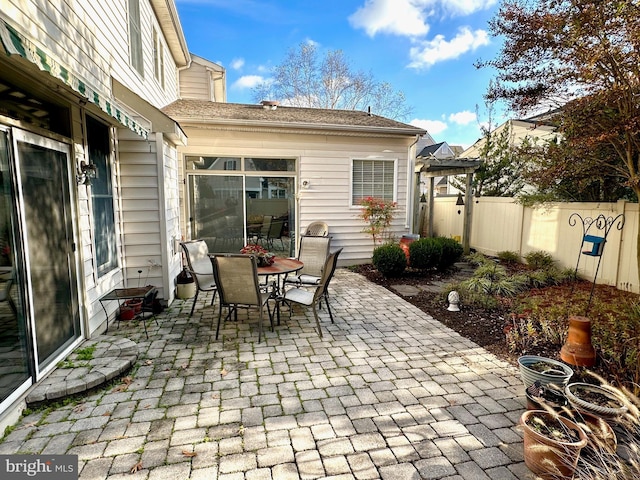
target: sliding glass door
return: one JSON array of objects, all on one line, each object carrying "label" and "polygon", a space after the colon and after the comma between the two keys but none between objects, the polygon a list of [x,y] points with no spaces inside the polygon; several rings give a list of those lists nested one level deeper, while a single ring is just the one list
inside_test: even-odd
[{"label": "sliding glass door", "polygon": [[14,398],[31,385],[29,342],[28,330],[23,309],[23,298],[19,273],[17,267],[21,243],[17,241],[16,202],[10,164],[10,143],[8,131],[0,129],[0,405],[10,404]]},{"label": "sliding glass door", "polygon": [[226,157],[197,157],[187,156],[191,237],[205,240],[211,252],[237,252],[247,243],[257,243],[280,256],[293,256],[295,252],[295,160],[289,159]]},{"label": "sliding glass door", "polygon": [[25,284],[28,294],[38,372],[45,370],[80,337],[81,333],[78,299],[78,284],[76,275],[75,247],[70,186],[72,181],[69,169],[70,146],[33,134],[14,130],[14,140],[17,169],[18,197],[21,203],[20,209],[25,263]]}]

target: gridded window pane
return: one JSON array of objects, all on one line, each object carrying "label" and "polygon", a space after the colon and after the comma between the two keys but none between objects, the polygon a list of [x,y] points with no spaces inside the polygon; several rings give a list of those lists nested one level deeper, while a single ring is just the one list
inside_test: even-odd
[{"label": "gridded window pane", "polygon": [[187,169],[194,170],[232,171],[240,170],[241,164],[240,158],[226,157],[206,157],[186,156],[187,165]]},{"label": "gridded window pane", "polygon": [[353,160],[352,167],[352,205],[358,205],[363,198],[370,197],[380,198],[385,200],[394,201],[395,169],[394,161],[390,160]]},{"label": "gridded window pane", "polygon": [[131,55],[131,65],[143,76],[143,65],[142,42],[139,0],[128,0],[129,8],[129,36]]},{"label": "gridded window pane", "polygon": [[250,171],[295,171],[295,159],[257,158],[245,158],[245,170]]},{"label": "gridded window pane", "polygon": [[108,127],[87,116],[87,137],[89,161],[96,166],[96,176],[92,181],[91,193],[92,197],[92,206],[94,214],[94,232],[95,254],[98,276],[102,276],[105,273],[117,267],[117,259],[115,219],[110,160],[110,140]]},{"label": "gridded window pane", "polygon": [[160,84],[163,89],[165,87],[164,64],[164,54],[163,45],[157,31],[154,27],[152,32],[153,48],[154,74],[156,79]]}]

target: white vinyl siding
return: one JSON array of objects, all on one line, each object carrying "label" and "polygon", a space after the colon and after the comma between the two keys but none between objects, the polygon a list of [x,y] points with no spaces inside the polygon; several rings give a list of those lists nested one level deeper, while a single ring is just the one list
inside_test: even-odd
[{"label": "white vinyl siding", "polygon": [[[194,55],[191,65],[187,68],[180,71],[180,97],[184,99],[194,99],[218,102],[226,102],[225,88],[226,76],[224,69],[217,65],[213,64],[209,65],[210,62],[203,60]],[[198,62],[206,62],[206,65]]]},{"label": "white vinyl siding", "polygon": [[352,162],[352,196],[351,198],[352,206],[357,206],[364,198],[371,197],[377,198],[388,201],[395,201],[395,187],[396,183],[395,172],[396,170],[395,161],[391,160],[360,160],[354,159]]},{"label": "white vinyl siding", "polygon": [[41,48],[80,77],[106,94],[110,94],[112,77],[156,107],[167,105],[177,98],[177,69],[173,57],[168,54],[167,43],[160,28],[149,0],[139,0],[141,33],[144,70],[153,72],[152,28],[156,28],[165,53],[165,86],[164,90],[151,74],[142,78],[131,64],[130,59],[127,2],[78,2],[70,0],[55,2],[41,0],[33,3],[16,0],[2,1],[2,16],[19,32],[25,35]]},{"label": "white vinyl siding", "polygon": [[[179,204],[177,184],[178,167],[176,150],[161,138],[160,134],[153,137],[148,142],[123,129],[119,129],[122,241],[126,263],[125,275],[129,286],[142,286],[152,283],[158,285],[162,280],[162,273],[171,283],[180,271],[180,252],[175,251],[175,240],[179,238]],[[159,297],[168,300],[173,299],[173,284],[165,283],[159,290]]]},{"label": "white vinyl siding", "polygon": [[181,98],[188,99],[195,99],[209,101],[213,101],[212,94],[211,75],[204,66],[194,63],[190,67],[180,72],[180,90]]}]

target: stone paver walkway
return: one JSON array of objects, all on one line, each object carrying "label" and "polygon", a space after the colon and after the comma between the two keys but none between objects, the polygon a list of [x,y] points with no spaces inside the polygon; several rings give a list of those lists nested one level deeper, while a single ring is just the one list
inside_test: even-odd
[{"label": "stone paver walkway", "polygon": [[23,417],[0,445],[0,453],[78,454],[81,479],[218,480],[357,479],[410,480],[415,479],[484,480],[533,478],[523,462],[521,435],[515,425],[525,408],[524,390],[516,369],[446,327],[392,293],[347,270],[339,269],[330,289],[336,323],[332,325],[322,309],[324,339],[318,337],[311,312],[296,307],[290,320],[284,310],[281,324],[258,345],[256,329],[241,311],[239,322],[226,322],[215,341],[216,308],[202,298],[192,318],[188,318],[191,302],[178,301],[158,317],[158,325],[148,322],[149,340],[138,322],[125,324],[108,334],[136,342],[139,358],[125,378],[86,395],[75,403],[35,411]]}]

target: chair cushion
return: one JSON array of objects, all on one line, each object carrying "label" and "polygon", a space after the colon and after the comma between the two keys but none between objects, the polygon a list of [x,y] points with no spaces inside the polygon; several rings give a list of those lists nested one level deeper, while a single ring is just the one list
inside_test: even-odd
[{"label": "chair cushion", "polygon": [[294,288],[287,291],[284,296],[284,300],[290,301],[304,305],[309,306],[313,303],[314,297],[314,292],[297,288]]},{"label": "chair cushion", "polygon": [[299,284],[306,285],[312,285],[314,286],[320,284],[321,277],[317,276],[304,274],[297,276],[291,276],[287,277],[286,282],[287,283]]}]

